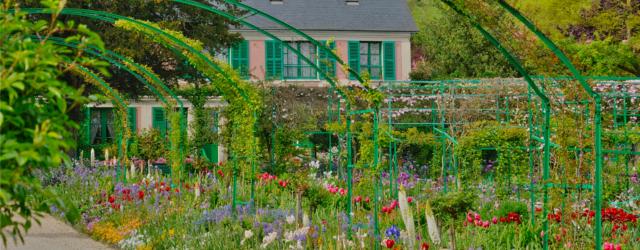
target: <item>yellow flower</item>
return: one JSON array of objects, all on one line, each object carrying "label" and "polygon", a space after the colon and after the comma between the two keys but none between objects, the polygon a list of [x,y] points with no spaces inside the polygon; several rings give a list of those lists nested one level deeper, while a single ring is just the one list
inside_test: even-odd
[{"label": "yellow flower", "polygon": [[169,236],[172,237],[173,237],[175,233],[174,229],[170,229],[169,232]]}]

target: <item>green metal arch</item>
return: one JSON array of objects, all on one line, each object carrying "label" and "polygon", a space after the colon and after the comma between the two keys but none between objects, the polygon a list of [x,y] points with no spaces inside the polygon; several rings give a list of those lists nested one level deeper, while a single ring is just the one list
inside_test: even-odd
[{"label": "green metal arch", "polygon": [[[594,115],[594,125],[595,129],[594,134],[595,161],[594,186],[594,193],[595,226],[594,231],[595,245],[595,249],[602,249],[603,245],[602,232],[602,191],[603,193],[602,182],[603,155],[602,148],[602,99],[599,93],[595,92],[589,85],[586,80],[564,53],[557,47],[555,43],[542,32],[530,21],[517,10],[503,0],[498,0],[499,5],[523,24],[541,40],[560,60],[569,70],[573,76],[577,79],[581,86],[589,95],[594,101],[595,106]],[[546,233],[544,237],[548,237]],[[546,243],[544,247],[548,247]]]},{"label": "green metal arch", "polygon": [[[108,22],[113,24],[117,20],[123,20],[131,22],[150,30],[158,35],[166,37],[180,46],[197,56],[222,75],[226,82],[230,83],[243,98],[247,102],[249,99],[244,90],[240,89],[224,70],[223,70],[215,63],[210,60],[205,56],[194,48],[166,32],[162,30],[132,18],[127,17],[100,11],[84,9],[64,8],[66,9],[61,10],[59,14],[85,17],[96,20]],[[21,10],[31,14],[51,14],[51,10],[42,8],[26,8]]]},{"label": "green metal arch", "polygon": [[[104,54],[100,53],[93,47],[83,49],[83,51],[107,61],[111,64],[119,68],[123,69],[132,75],[141,82],[145,84],[163,103],[168,104],[168,102],[164,96],[162,96],[154,86],[148,83],[146,79],[128,67],[114,59]],[[48,41],[58,45],[78,49],[77,44],[63,42],[65,41],[61,38],[57,37],[49,37]],[[126,62],[132,65],[141,66],[136,63],[128,59],[125,57],[120,58],[128,61]],[[114,52],[109,50],[105,50],[106,54],[115,55],[119,55]]]},{"label": "green metal arch", "polygon": [[[549,98],[546,95],[543,89],[539,88],[532,79],[531,77],[521,64],[496,38],[483,28],[481,24],[475,20],[476,18],[466,13],[455,5],[451,0],[440,0],[454,10],[457,13],[470,21],[473,26],[493,45],[494,45],[509,62],[523,77],[528,84],[542,101],[543,105],[544,118],[543,133],[543,178],[545,181],[549,179],[550,165],[550,121],[551,106]],[[531,223],[534,223],[535,216],[533,215],[534,203],[533,183],[531,184],[532,190],[530,194],[532,214],[531,217]],[[544,203],[547,204],[548,196],[547,186],[545,184],[544,195]],[[547,248],[548,234],[544,234],[544,244]],[[548,221],[545,219],[544,227],[545,232],[548,228]],[[529,167],[532,174],[533,172],[533,164]],[[544,207],[543,213],[546,214],[546,205]]]},{"label": "green metal arch", "polygon": [[97,81],[97,82],[110,92],[113,96],[118,104],[123,107],[127,107],[126,103],[119,94],[118,92],[117,92],[113,89],[100,77],[87,68],[83,66],[79,65],[77,65],[78,69]]}]

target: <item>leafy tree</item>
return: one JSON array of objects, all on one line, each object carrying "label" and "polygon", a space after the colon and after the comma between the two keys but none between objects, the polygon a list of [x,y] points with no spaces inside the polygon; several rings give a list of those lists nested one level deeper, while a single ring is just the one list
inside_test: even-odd
[{"label": "leafy tree", "polygon": [[[108,0],[104,1],[84,0],[67,0],[67,7],[97,10],[154,22],[163,28],[178,31],[188,37],[202,42],[205,52],[212,52],[219,51],[235,43],[239,42],[241,38],[239,34],[229,32],[229,28],[237,24],[215,14],[167,0],[150,1],[146,0]],[[183,79],[202,84],[203,76],[190,66],[184,63],[185,59],[179,57],[171,51],[164,48],[145,36],[135,32],[131,32],[115,27],[108,23],[70,16],[61,16],[65,20],[75,20],[84,24],[101,35],[109,49],[132,58],[136,62],[149,66],[170,85],[177,85],[179,79]],[[129,74],[123,73],[114,75],[110,80],[115,88],[134,97],[148,93],[147,89]],[[197,0],[199,3],[218,6],[237,16],[242,16],[243,12],[218,0]],[[37,5],[38,0],[19,0],[26,6],[32,6]],[[118,72],[117,68],[112,68],[113,72]]]},{"label": "leafy tree", "polygon": [[[77,128],[77,124],[69,119],[68,111],[88,101],[83,95],[83,88],[75,89],[60,78],[66,73],[73,72],[79,65],[106,73],[105,63],[84,57],[83,54],[46,42],[47,38],[62,33],[68,35],[66,41],[103,48],[103,44],[98,35],[83,25],[77,25],[72,22],[66,23],[57,21],[57,15],[53,15],[49,22],[43,20],[35,22],[28,20],[23,12],[12,13],[7,10],[15,7],[11,1],[6,1],[0,5],[0,167],[0,232],[5,246],[7,242],[7,230],[13,238],[14,242],[23,241],[23,234],[30,228],[33,218],[49,210],[49,206],[54,204],[66,212],[67,219],[74,220],[78,214],[65,202],[58,201],[56,196],[44,190],[35,174],[37,171],[59,166],[69,160],[65,152],[75,145],[69,128]],[[42,3],[56,13],[64,5],[55,0],[46,0]],[[32,38],[36,35],[40,40]]]},{"label": "leafy tree", "polygon": [[410,5],[420,30],[413,38],[416,55],[421,62],[417,65],[420,70],[412,73],[412,79],[417,80],[450,78],[516,76],[515,72],[499,52],[473,27],[464,19],[437,1],[418,1],[412,0]]}]

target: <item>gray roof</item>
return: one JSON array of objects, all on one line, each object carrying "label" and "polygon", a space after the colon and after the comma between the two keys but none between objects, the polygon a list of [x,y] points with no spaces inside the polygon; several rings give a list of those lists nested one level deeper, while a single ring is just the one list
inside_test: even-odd
[{"label": "gray roof", "polygon": [[[406,0],[359,0],[359,5],[347,5],[345,0],[283,0],[283,4],[273,4],[268,0],[243,0],[243,3],[261,10],[299,29],[309,31],[313,30],[322,31],[373,31],[396,32],[417,32],[418,30],[408,6]],[[251,16],[246,19],[261,28],[269,30],[282,30],[282,27],[260,16]]]}]

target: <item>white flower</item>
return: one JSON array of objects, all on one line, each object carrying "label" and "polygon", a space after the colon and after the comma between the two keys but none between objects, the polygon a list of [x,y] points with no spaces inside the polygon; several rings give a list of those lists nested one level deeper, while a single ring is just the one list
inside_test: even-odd
[{"label": "white flower", "polygon": [[246,240],[250,238],[254,235],[252,231],[250,230],[245,230],[244,233],[244,238],[241,242],[240,245],[243,245]]},{"label": "white flower", "polygon": [[317,160],[312,161],[310,162],[310,166],[315,169],[318,169],[320,166],[320,162]]},{"label": "white flower", "polygon": [[293,224],[295,221],[295,217],[294,215],[290,215],[286,217],[286,222],[289,224]]},{"label": "white flower", "polygon": [[271,233],[264,237],[261,245],[259,246],[264,249],[265,248],[275,240],[277,236],[277,232],[271,232]]}]

